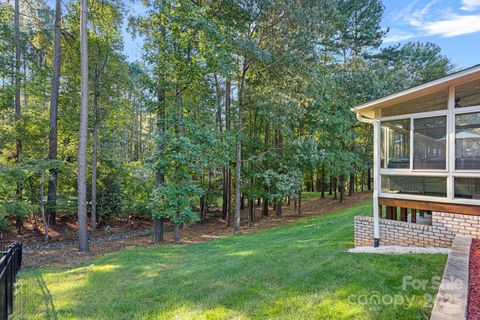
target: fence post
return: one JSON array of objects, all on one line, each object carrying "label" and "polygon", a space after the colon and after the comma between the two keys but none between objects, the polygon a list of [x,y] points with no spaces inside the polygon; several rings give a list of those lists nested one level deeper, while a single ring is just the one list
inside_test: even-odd
[{"label": "fence post", "polygon": [[2,320],[6,320],[7,319],[6,300],[6,282],[5,265],[6,259],[3,255],[0,266],[1,269],[0,274],[1,272],[0,282],[0,286],[1,298],[0,296],[1,304],[2,307],[1,312]]},{"label": "fence post", "polygon": [[2,320],[7,320],[8,318],[8,283],[7,279],[8,279],[7,275],[8,263],[8,258],[6,254],[2,252],[3,256],[3,263],[4,261],[2,268],[2,278],[3,284],[2,282],[3,290],[2,295],[3,293],[2,299],[3,303],[2,308]]},{"label": "fence post", "polygon": [[8,320],[8,315],[13,313],[14,285],[17,279],[17,274],[21,267],[22,257],[22,244],[18,242],[14,242],[8,247],[6,251],[1,251],[0,268],[0,286],[1,316],[2,320]]}]

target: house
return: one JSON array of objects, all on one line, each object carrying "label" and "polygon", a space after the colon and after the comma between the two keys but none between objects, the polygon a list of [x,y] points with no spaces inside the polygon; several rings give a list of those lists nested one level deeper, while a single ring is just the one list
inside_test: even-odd
[{"label": "house", "polygon": [[352,109],[356,114],[359,121],[374,125],[374,208],[373,217],[355,217],[355,246],[404,245],[449,247],[457,233],[480,238],[480,64],[450,75],[389,96],[360,105]]}]

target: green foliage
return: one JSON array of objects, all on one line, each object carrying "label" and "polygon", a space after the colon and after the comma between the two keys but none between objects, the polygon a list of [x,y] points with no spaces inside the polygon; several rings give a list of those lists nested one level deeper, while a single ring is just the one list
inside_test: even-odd
[{"label": "green foliage", "polygon": [[22,221],[33,213],[38,210],[38,206],[28,203],[20,201],[14,201],[16,202],[11,202],[4,205],[4,209],[6,214],[12,217],[14,217]]},{"label": "green foliage", "polygon": [[165,218],[170,220],[176,224],[191,224],[199,220],[198,215],[192,211],[192,202],[194,198],[202,195],[202,190],[191,182],[190,184],[184,183],[180,184],[170,183],[166,183],[165,185],[155,188],[149,206],[152,216],[156,218]]},{"label": "green foliage", "polygon": [[195,199],[205,194],[205,190],[199,181],[194,179],[203,173],[225,164],[228,159],[229,145],[222,135],[212,128],[205,127],[201,128],[192,123],[188,118],[181,123],[182,129],[170,129],[157,138],[157,143],[162,145],[162,149],[156,152],[149,160],[151,168],[155,171],[159,170],[167,176],[165,183],[155,188],[151,197],[149,206],[152,216],[159,218],[166,218],[178,224],[182,223],[191,224],[198,220],[197,214],[192,209]]},{"label": "green foliage", "polygon": [[[380,0],[332,0],[144,1],[145,14],[128,18],[129,1],[91,0],[89,18],[90,132],[98,132],[97,211],[102,220],[123,214],[161,217],[179,223],[195,222],[197,204],[217,205],[222,192],[224,168],[228,167],[235,182],[235,145],[239,140],[242,144],[241,190],[248,199],[260,197],[275,201],[287,196],[296,197],[321,169],[326,181],[338,180],[340,187],[344,186],[349,175],[361,173],[370,168],[372,155],[371,127],[358,123],[349,108],[358,104],[444,75],[452,70],[452,64],[435,44],[409,43],[379,49],[386,32],[380,25],[384,8]],[[79,0],[63,3],[61,78],[59,105],[57,161],[48,161],[49,112],[52,59],[53,10],[43,1],[33,0],[21,5],[20,26],[21,59],[20,64],[21,117],[16,121],[13,107],[15,86],[15,46],[11,3],[0,2],[0,118],[0,201],[7,205],[19,201],[37,206],[46,195],[50,174],[55,168],[58,172],[56,210],[74,215],[76,208],[77,183],[76,178],[79,118],[80,68]],[[122,25],[129,18],[129,31],[145,39],[141,60],[131,63],[123,54]],[[93,134],[89,134],[87,156],[90,175],[93,155]],[[237,131],[239,103],[241,103],[243,128]],[[226,83],[231,84],[230,105],[227,111]],[[156,186],[155,174],[164,175],[165,184]],[[22,141],[22,156],[17,158],[16,141]]]},{"label": "green foliage", "polygon": [[7,213],[5,209],[5,206],[0,204],[0,231],[6,231],[9,226],[9,222],[7,218]]}]

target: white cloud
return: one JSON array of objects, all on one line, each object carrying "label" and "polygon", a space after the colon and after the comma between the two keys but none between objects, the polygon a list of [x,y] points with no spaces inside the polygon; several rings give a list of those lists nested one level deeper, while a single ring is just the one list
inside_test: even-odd
[{"label": "white cloud", "polygon": [[[432,36],[451,37],[480,32],[480,14],[460,14],[455,12],[452,7],[444,6],[435,6],[439,0],[431,0],[421,7],[417,6],[418,0],[412,2],[395,16],[394,20],[408,24],[416,30],[416,32],[403,32],[392,33],[386,41],[396,42],[420,36]],[[472,11],[476,9],[480,9],[480,0],[462,0],[462,5],[461,9],[465,11]]]},{"label": "white cloud", "polygon": [[462,5],[461,9],[465,11],[474,11],[478,9],[480,9],[480,0],[462,0]]},{"label": "white cloud", "polygon": [[442,20],[434,21],[425,21],[423,25],[420,26],[421,29],[427,32],[428,35],[437,35],[445,37],[451,37],[480,32],[480,15],[453,15]]},{"label": "white cloud", "polygon": [[384,39],[384,43],[394,43],[403,41],[411,39],[416,37],[416,35],[412,33],[400,31],[401,30],[392,29],[387,35]]}]

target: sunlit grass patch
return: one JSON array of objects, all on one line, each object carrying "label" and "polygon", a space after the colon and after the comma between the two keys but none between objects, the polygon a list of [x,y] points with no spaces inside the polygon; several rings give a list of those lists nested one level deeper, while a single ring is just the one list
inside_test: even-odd
[{"label": "sunlit grass patch", "polygon": [[[20,282],[29,281],[41,275],[50,294],[53,308],[59,319],[262,319],[266,318],[285,319],[418,319],[427,317],[431,309],[428,298],[435,295],[437,287],[431,285],[421,290],[402,287],[402,278],[407,275],[419,279],[428,279],[441,275],[445,261],[445,255],[416,255],[394,256],[359,254],[350,254],[344,251],[353,245],[353,216],[360,214],[371,214],[371,203],[364,203],[358,206],[265,231],[227,237],[203,243],[171,246],[159,246],[132,248],[100,257],[89,263],[70,269],[42,269],[22,271]],[[386,298],[401,296],[413,302],[400,304],[377,303],[376,296]],[[32,293],[39,295],[40,288]]]}]

